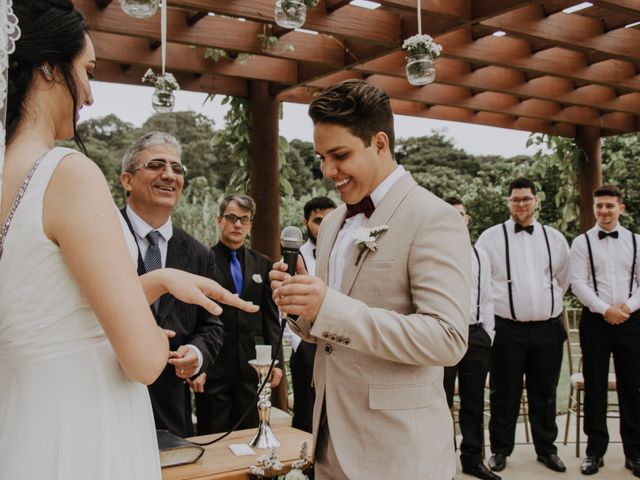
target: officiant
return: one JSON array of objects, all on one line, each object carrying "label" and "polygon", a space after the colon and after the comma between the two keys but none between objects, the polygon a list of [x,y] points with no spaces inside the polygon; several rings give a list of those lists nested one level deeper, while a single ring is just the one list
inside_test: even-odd
[{"label": "officiant", "polygon": [[[138,274],[160,268],[169,267],[212,278],[216,266],[212,252],[189,234],[172,224],[171,215],[180,199],[187,170],[181,159],[182,149],[177,140],[167,133],[152,132],[142,136],[127,149],[122,162],[121,182],[126,192],[127,204],[122,213],[138,244]],[[190,378],[203,371],[215,361],[222,344],[224,334],[221,321],[199,306],[184,304],[167,293],[152,305],[154,316],[159,326],[176,332],[176,336],[170,339],[170,357],[166,367],[158,379],[149,388],[156,427],[183,436],[193,436],[190,394],[187,383]]]}]

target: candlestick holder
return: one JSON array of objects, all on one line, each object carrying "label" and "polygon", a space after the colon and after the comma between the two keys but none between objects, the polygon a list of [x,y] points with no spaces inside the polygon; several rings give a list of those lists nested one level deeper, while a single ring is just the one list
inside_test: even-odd
[{"label": "candlestick holder", "polygon": [[[249,443],[251,447],[262,449],[267,449],[279,447],[280,443],[273,432],[270,426],[270,413],[272,405],[270,399],[271,391],[270,382],[267,381],[258,399],[257,405],[259,417],[259,423],[257,432]],[[258,390],[266,378],[271,362],[263,363],[254,359],[247,362],[254,368],[258,374]],[[277,359],[274,364],[278,363]]]}]

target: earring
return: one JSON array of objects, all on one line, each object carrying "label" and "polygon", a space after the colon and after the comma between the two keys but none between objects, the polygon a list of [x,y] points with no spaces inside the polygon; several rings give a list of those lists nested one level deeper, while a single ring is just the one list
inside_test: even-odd
[{"label": "earring", "polygon": [[39,69],[42,73],[44,75],[45,79],[49,81],[53,80],[53,76],[51,72],[48,67],[44,64],[42,64],[39,68]]}]

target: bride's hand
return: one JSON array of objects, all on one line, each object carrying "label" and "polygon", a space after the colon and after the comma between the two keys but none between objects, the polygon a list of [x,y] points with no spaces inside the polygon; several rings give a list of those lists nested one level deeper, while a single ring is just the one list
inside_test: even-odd
[{"label": "bride's hand", "polygon": [[241,310],[252,313],[258,311],[259,307],[250,302],[246,302],[224,288],[214,280],[179,270],[170,268],[155,270],[149,274],[157,273],[161,278],[162,283],[168,292],[182,302],[201,306],[214,315],[218,315],[222,312],[222,308],[214,301],[241,309]]}]

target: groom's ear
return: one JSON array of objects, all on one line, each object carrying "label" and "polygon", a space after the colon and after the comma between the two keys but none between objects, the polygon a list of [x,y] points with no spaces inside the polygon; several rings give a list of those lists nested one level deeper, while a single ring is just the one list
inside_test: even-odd
[{"label": "groom's ear", "polygon": [[374,135],[373,142],[375,146],[378,153],[382,152],[389,147],[389,138],[385,132],[380,131]]}]

